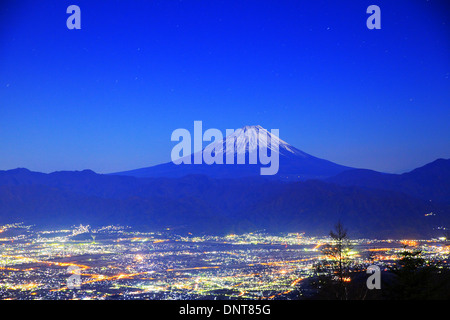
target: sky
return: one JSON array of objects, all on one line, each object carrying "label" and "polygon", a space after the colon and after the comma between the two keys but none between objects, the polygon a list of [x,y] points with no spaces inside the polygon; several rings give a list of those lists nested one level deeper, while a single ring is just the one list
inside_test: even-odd
[{"label": "sky", "polygon": [[[450,11],[448,1],[419,0],[369,1],[213,0],[166,0],[102,1],[66,0],[4,1],[0,5],[0,171],[21,167],[43,172],[91,169],[102,174],[150,166],[170,161],[170,153],[175,144],[169,139],[176,128],[185,128],[193,132],[194,121],[202,120],[204,129],[217,128],[223,132],[249,125],[260,125],[267,129],[279,129],[281,139],[309,154],[344,165],[396,173],[408,171],[439,158],[450,158]],[[381,8],[381,29],[368,30],[366,8],[373,3]],[[81,29],[69,30],[66,25],[68,5],[77,4],[81,10]]]}]

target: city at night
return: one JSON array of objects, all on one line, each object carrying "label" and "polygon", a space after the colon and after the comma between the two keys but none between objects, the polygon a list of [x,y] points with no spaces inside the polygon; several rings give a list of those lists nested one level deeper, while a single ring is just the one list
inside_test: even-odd
[{"label": "city at night", "polygon": [[425,307],[415,301],[450,300],[450,11],[448,0],[345,1],[329,0],[104,0],[0,0],[0,306],[37,314],[61,306],[69,312],[87,304],[114,312],[147,309],[172,318],[218,318],[255,316],[274,319],[303,316],[310,307],[316,316],[359,316],[352,306],[363,300],[374,317],[390,314],[384,304],[406,311]]}]

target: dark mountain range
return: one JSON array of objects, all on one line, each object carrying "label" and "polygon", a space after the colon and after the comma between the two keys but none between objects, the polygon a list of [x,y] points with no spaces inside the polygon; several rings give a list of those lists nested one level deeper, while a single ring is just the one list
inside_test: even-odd
[{"label": "dark mountain range", "polygon": [[[194,174],[199,174],[206,175],[213,178],[227,178],[232,177],[236,178],[245,177],[260,176],[260,167],[268,167],[260,162],[258,156],[258,146],[264,146],[269,150],[270,154],[278,154],[279,158],[279,169],[276,175],[271,176],[267,174],[266,178],[272,178],[290,181],[294,181],[312,179],[320,179],[330,177],[346,170],[353,169],[349,167],[340,165],[327,160],[321,159],[308,154],[290,145],[269,132],[260,126],[246,126],[220,141],[216,142],[200,151],[202,159],[207,151],[221,158],[224,164],[194,164],[195,153],[189,156],[191,165],[182,163],[177,165],[172,162],[162,164],[150,167],[115,173],[115,175],[123,175],[139,177],[171,177],[176,178]],[[227,154],[234,158],[234,165],[226,164]],[[255,155],[258,160],[256,164],[250,164],[250,155]],[[234,142],[232,148],[227,148],[227,138]],[[246,162],[239,165],[237,159],[240,155]],[[274,148],[275,141],[279,148]]]},{"label": "dark mountain range", "polygon": [[[63,171],[47,174],[21,169],[0,171],[0,222],[5,223],[22,221],[43,226],[68,226],[81,223],[94,225],[121,224],[151,228],[178,227],[190,232],[211,233],[243,232],[261,229],[276,232],[282,231],[303,232],[310,234],[326,234],[340,219],[355,237],[418,237],[441,236],[442,227],[450,227],[450,160],[439,159],[422,167],[401,175],[387,174],[369,170],[345,167],[307,154],[291,146],[259,126],[247,126],[231,135],[234,148],[227,148],[226,140],[219,141],[201,151],[201,157],[212,150],[225,160],[230,153],[236,163],[238,157],[244,157],[246,164],[229,165],[187,164],[176,165],[172,163],[115,174],[98,174],[90,170],[78,171]],[[265,146],[271,154],[278,154],[280,161],[278,174],[274,177],[260,175],[261,163],[248,164],[251,156],[259,153],[258,146]],[[188,156],[193,160],[197,154]]]},{"label": "dark mountain range", "polygon": [[201,175],[192,175],[179,178],[142,178],[97,174],[91,171],[57,172],[46,174],[34,172],[24,169],[0,171],[0,222],[5,223],[22,221],[43,226],[67,226],[81,223],[94,225],[119,224],[153,228],[168,227],[183,227],[179,230],[201,233],[219,233],[253,231],[263,229],[275,232],[282,231],[305,232],[309,234],[326,234],[340,218],[354,236],[381,237],[385,238],[441,236],[441,231],[435,228],[449,225],[450,209],[448,205],[418,198],[401,191],[389,191],[363,186],[346,186],[329,182],[314,180],[295,182],[287,182],[256,177],[233,179],[216,179]]},{"label": "dark mountain range", "polygon": [[356,186],[370,188],[403,192],[407,194],[421,199],[450,204],[450,159],[438,159],[433,162],[411,171],[403,174],[389,174],[363,169],[348,170],[326,180],[326,181],[345,186]]}]

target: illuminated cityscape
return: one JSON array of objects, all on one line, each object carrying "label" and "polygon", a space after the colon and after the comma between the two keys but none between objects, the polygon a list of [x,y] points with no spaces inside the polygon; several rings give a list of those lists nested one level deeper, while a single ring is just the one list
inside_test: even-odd
[{"label": "illuminated cityscape", "polygon": [[[82,225],[66,229],[50,230],[39,230],[35,227],[19,223],[0,226],[1,256],[0,299],[153,299],[162,300],[185,299],[250,299],[254,300],[297,299],[308,292],[302,283],[313,275],[315,263],[324,257],[319,248],[331,239],[326,238],[310,237],[304,234],[291,233],[282,235],[270,235],[263,232],[238,235],[212,236],[179,235],[169,228],[152,232],[140,232],[124,226],[108,226],[97,228]],[[403,250],[405,245],[422,250],[426,259],[438,259],[447,264],[450,245],[443,238],[431,240],[370,240],[366,239],[352,240],[351,258],[359,265],[376,264],[385,269],[398,258],[398,253]],[[70,284],[70,279],[80,280]]]},{"label": "illuminated cityscape", "polygon": [[[417,313],[419,300],[450,300],[450,0],[380,1],[188,1],[184,0],[88,1],[0,1],[0,300],[14,312],[31,311],[32,315],[56,313],[51,304],[101,304],[101,315],[115,308],[141,315],[134,307],[142,304],[146,315],[219,318],[223,315],[267,315],[270,320],[310,314],[302,307],[312,300],[391,300],[405,318],[405,310]],[[349,304],[323,308],[311,302],[311,314],[322,317],[347,317],[357,313]],[[366,308],[375,318],[392,314],[390,308]],[[411,307],[396,303],[401,300],[412,300]],[[34,305],[29,308],[16,308],[23,303]]]}]

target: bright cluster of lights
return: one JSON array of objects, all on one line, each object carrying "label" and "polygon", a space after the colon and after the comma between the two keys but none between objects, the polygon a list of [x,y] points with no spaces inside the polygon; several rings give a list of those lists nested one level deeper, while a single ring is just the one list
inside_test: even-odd
[{"label": "bright cluster of lights", "polygon": [[[137,232],[128,227],[108,226],[95,229],[89,226],[78,226],[68,229],[37,231],[31,226],[16,224],[0,226],[4,240],[0,248],[0,298],[5,299],[192,299],[210,298],[231,299],[267,299],[290,298],[301,292],[303,281],[313,275],[315,263],[320,259],[326,259],[320,249],[332,240],[328,238],[308,237],[303,234],[291,233],[280,235],[271,235],[263,233],[251,233],[239,235],[211,236],[177,235],[170,230],[163,230],[159,232]],[[448,257],[449,247],[443,240],[375,240],[361,239],[351,241],[352,249],[347,252],[350,258],[361,265],[375,262],[387,266],[398,258],[398,253],[407,245],[421,250],[429,259]],[[67,279],[71,276],[80,277],[80,289],[68,288]]]}]

